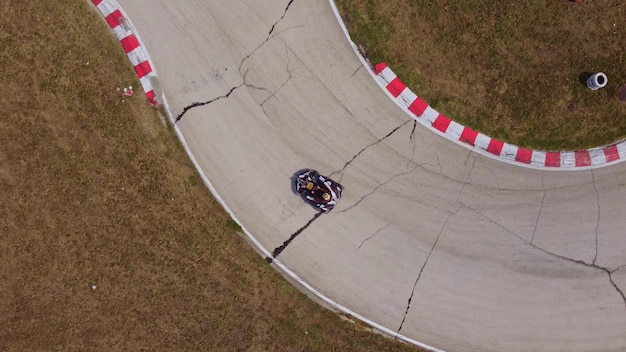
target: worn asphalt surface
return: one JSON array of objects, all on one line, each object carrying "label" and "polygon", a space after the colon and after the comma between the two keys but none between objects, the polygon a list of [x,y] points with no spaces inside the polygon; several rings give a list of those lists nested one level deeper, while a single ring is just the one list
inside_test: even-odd
[{"label": "worn asphalt surface", "polygon": [[[247,230],[270,252],[301,231],[275,258],[327,297],[359,314],[405,336],[447,351],[626,351],[626,221],[622,208],[626,193],[626,162],[602,169],[579,171],[543,171],[507,164],[475,154],[418,125],[386,96],[357,58],[326,0],[247,0],[213,1],[119,0],[150,53],[172,114],[201,168],[221,197]],[[316,212],[291,192],[290,179],[295,171],[310,167],[340,182],[345,188],[342,200],[332,212],[313,219]]]}]

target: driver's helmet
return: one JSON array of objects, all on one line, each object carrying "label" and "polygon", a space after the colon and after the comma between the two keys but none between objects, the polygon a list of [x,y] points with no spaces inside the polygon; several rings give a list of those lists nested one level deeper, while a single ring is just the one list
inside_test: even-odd
[{"label": "driver's helmet", "polygon": [[329,201],[331,198],[330,194],[326,192],[325,191],[322,195],[322,197],[325,201]]}]

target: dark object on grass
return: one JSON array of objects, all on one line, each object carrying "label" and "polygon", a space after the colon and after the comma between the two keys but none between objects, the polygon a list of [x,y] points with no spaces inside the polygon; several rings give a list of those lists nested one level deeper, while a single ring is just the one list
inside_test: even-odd
[{"label": "dark object on grass", "polygon": [[594,74],[586,71],[579,74],[578,79],[581,84],[585,86],[587,86],[587,80]]},{"label": "dark object on grass", "polygon": [[626,101],[626,83],[619,87],[616,94],[619,101]]},{"label": "dark object on grass", "polygon": [[604,73],[600,72],[598,72],[593,74],[588,78],[587,83],[587,87],[592,90],[597,90],[601,88],[605,87],[608,81],[607,77]]}]

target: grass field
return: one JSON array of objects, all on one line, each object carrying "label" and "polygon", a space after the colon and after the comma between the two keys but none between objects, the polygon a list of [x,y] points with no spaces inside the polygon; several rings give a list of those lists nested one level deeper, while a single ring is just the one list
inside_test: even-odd
[{"label": "grass field", "polygon": [[116,89],[130,85],[140,87],[131,66],[101,17],[83,0],[5,0],[0,3],[0,186],[2,201],[0,208],[0,351],[49,350],[158,351],[417,351],[414,347],[385,338],[318,306],[289,284],[236,234],[236,227],[206,189],[169,128],[161,122],[158,110],[149,106],[140,91],[126,101]]},{"label": "grass field", "polygon": [[[615,99],[617,88],[626,82],[626,22],[626,3],[622,0],[587,0],[577,3],[566,0],[537,0],[521,1],[499,0],[443,0],[439,1],[411,0],[336,0],[354,42],[362,46],[365,55],[374,63],[385,61],[411,89],[440,112],[458,122],[510,143],[526,147],[553,150],[569,150],[606,145],[626,137],[626,103]],[[608,86],[598,91],[590,91],[581,81],[588,73],[603,71],[608,77]]]}]

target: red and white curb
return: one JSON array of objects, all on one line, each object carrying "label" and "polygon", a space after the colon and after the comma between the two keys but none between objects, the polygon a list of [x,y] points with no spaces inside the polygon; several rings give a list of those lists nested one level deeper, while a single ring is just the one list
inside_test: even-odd
[{"label": "red and white curb", "polygon": [[406,86],[384,62],[374,66],[375,78],[381,86],[384,86],[394,101],[404,109],[408,111],[412,117],[426,126],[449,139],[457,142],[461,142],[473,150],[508,161],[523,165],[542,168],[561,168],[565,169],[597,167],[626,159],[626,141],[605,147],[585,150],[560,152],[556,151],[546,151],[527,149],[492,138],[453,121],[444,115],[438,112],[421,99]]},{"label": "red and white curb", "polygon": [[148,54],[141,42],[132,25],[126,18],[125,14],[119,4],[116,0],[92,0],[93,4],[97,7],[117,38],[132,64],[143,88],[147,99],[154,106],[158,105],[158,96],[155,92],[156,73],[153,68]]}]

